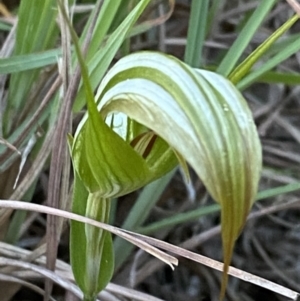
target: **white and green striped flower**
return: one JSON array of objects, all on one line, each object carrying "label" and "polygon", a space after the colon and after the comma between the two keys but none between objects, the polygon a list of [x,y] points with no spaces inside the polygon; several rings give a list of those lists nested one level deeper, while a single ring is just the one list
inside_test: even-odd
[{"label": "white and green striped flower", "polygon": [[[129,193],[162,176],[176,165],[176,157],[187,162],[195,171],[213,198],[221,205],[222,223],[222,235],[224,250],[225,272],[227,272],[235,241],[243,226],[256,194],[261,168],[261,147],[251,113],[243,97],[230,81],[217,74],[206,70],[193,69],[174,57],[155,52],[141,52],[126,56],[114,65],[101,82],[96,98],[98,105],[90,104],[88,113],[78,128],[72,144],[72,156],[74,167],[86,189],[91,193],[97,192],[104,198],[115,197]],[[115,118],[113,114],[117,112],[127,116],[114,131]],[[137,147],[131,142],[137,139],[143,147]],[[227,279],[224,273],[224,288]]]}]

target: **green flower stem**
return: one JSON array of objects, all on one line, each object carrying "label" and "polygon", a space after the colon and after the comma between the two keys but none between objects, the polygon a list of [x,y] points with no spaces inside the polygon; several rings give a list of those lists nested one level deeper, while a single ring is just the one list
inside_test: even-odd
[{"label": "green flower stem", "polygon": [[[84,296],[84,301],[95,301],[98,293],[98,280],[100,273],[100,266],[104,244],[104,240],[106,232],[99,228],[92,226],[88,224],[85,224],[86,244],[86,286],[89,293]],[[88,197],[86,211],[86,216],[101,222],[107,223],[109,220],[110,207],[111,199],[101,198],[99,191],[94,193],[90,193]]]}]

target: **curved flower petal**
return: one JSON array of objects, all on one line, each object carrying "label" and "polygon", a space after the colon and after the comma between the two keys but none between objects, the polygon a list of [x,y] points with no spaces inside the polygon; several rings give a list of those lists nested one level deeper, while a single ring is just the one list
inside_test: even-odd
[{"label": "curved flower petal", "polygon": [[[161,137],[185,159],[194,169],[212,196],[222,206],[222,236],[224,248],[224,271],[227,272],[231,257],[234,244],[244,224],[248,213],[254,200],[260,175],[261,165],[261,147],[254,122],[250,111],[244,98],[234,86],[225,78],[213,72],[191,68],[174,57],[152,52],[143,52],[130,55],[122,59],[110,70],[101,83],[97,95],[99,100],[98,109],[103,117],[112,112],[123,112],[131,118],[151,129]],[[227,280],[226,272],[222,283],[224,288]]]}]

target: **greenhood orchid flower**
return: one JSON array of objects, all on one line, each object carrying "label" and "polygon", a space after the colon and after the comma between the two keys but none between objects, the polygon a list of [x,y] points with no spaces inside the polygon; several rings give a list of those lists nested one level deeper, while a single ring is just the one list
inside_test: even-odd
[{"label": "greenhood orchid flower", "polygon": [[[110,199],[133,191],[162,176],[176,166],[178,160],[184,167],[186,162],[193,168],[211,195],[221,205],[222,229],[222,237],[224,252],[224,269],[221,293],[221,299],[224,295],[227,282],[227,273],[235,242],[244,225],[245,221],[256,195],[262,162],[260,142],[251,113],[244,98],[231,82],[222,76],[212,72],[192,68],[174,57],[156,52],[142,52],[129,55],[118,61],[101,81],[95,100],[91,87],[86,66],[81,53],[76,35],[69,24],[78,60],[81,68],[86,97],[88,111],[79,125],[73,138],[69,136],[69,144],[75,176],[72,211],[105,222],[109,221]],[[104,230],[72,221],[70,245],[71,261],[75,279],[83,292],[85,301],[92,301],[111,279],[114,266],[113,251],[111,235]]]},{"label": "greenhood orchid flower", "polygon": [[[109,71],[100,84],[96,98],[98,105],[92,104],[77,130],[71,145],[71,151],[74,168],[79,179],[89,194],[96,194],[104,199],[121,196],[135,190],[160,177],[176,166],[178,157],[184,159],[196,172],[213,198],[221,205],[222,223],[222,237],[224,249],[224,268],[223,291],[227,280],[226,275],[232,254],[234,244],[244,224],[255,197],[261,168],[261,147],[251,113],[243,97],[227,79],[210,71],[194,69],[173,57],[155,52],[141,52],[124,57]],[[126,115],[119,128],[115,127],[115,113],[121,113]]]}]

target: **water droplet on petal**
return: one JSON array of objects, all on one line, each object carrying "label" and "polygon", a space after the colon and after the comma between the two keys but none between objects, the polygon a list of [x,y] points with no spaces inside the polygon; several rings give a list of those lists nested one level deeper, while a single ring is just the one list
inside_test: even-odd
[{"label": "water droplet on petal", "polygon": [[227,105],[228,104],[223,104],[223,110],[226,112],[230,111],[229,110],[229,109]]}]

